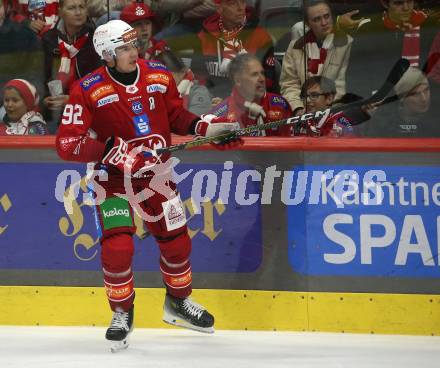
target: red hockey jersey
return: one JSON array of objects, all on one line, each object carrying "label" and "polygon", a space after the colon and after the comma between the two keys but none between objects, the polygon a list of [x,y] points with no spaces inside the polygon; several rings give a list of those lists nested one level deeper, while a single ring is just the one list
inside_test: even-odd
[{"label": "red hockey jersey", "polygon": [[[265,117],[253,116],[245,105],[245,101],[235,88],[234,88],[230,97],[226,98],[218,105],[209,112],[219,117],[226,117],[230,122],[238,121],[242,127],[246,127],[258,124],[258,119],[262,119],[261,123],[268,123],[289,118],[293,116],[289,103],[280,95],[267,92],[258,103],[262,108],[266,116]],[[290,126],[285,125],[280,127],[257,133],[254,135],[277,136],[290,136],[292,135]]]},{"label": "red hockey jersey", "polygon": [[[131,86],[126,86],[115,80],[104,66],[76,82],[72,88],[68,103],[65,107],[60,126],[57,133],[56,144],[58,155],[65,160],[83,162],[98,161],[102,159],[106,140],[112,136],[118,136],[134,146],[141,145],[153,149],[169,146],[171,141],[171,132],[182,135],[187,135],[192,122],[199,117],[184,109],[172,75],[162,63],[155,61],[137,60],[138,75],[136,81]],[[155,157],[149,159],[154,164]]]}]

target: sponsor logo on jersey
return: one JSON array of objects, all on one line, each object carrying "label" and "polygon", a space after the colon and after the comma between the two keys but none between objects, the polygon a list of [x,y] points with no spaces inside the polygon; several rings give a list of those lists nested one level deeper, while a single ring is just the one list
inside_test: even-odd
[{"label": "sponsor logo on jersey", "polygon": [[272,96],[270,99],[270,105],[275,106],[282,106],[283,108],[287,108],[287,103],[285,99],[283,97],[279,96]]},{"label": "sponsor logo on jersey", "polygon": [[167,86],[169,85],[170,77],[167,75],[163,73],[156,73],[148,75],[147,75],[146,79],[147,83],[152,83],[150,84],[159,83],[166,85]]},{"label": "sponsor logo on jersey", "polygon": [[84,90],[88,91],[92,86],[104,80],[101,74],[94,74],[89,77],[81,82],[80,84]]},{"label": "sponsor logo on jersey", "polygon": [[127,32],[122,35],[122,40],[123,38],[124,43],[128,43],[137,40],[137,33],[135,29],[134,29]]},{"label": "sponsor logo on jersey", "polygon": [[115,92],[114,88],[111,84],[107,84],[99,87],[93,91],[90,95],[93,101],[96,101],[102,97],[108,94]]},{"label": "sponsor logo on jersey", "polygon": [[60,138],[59,142],[61,150],[63,151],[67,151],[72,145],[74,143],[79,143],[81,139],[80,137],[66,137],[64,138]]},{"label": "sponsor logo on jersey", "polygon": [[131,86],[126,86],[126,93],[130,94],[134,94],[134,93],[138,92],[138,87],[134,85],[129,85]]},{"label": "sponsor logo on jersey", "polygon": [[133,112],[137,115],[141,114],[143,111],[143,106],[141,102],[139,101],[134,101],[131,107]]},{"label": "sponsor logo on jersey", "polygon": [[159,70],[168,70],[165,65],[159,62],[155,61],[146,61],[145,64],[152,69]]},{"label": "sponsor logo on jersey", "polygon": [[167,89],[167,87],[161,84],[154,84],[147,86],[147,92],[150,93],[158,92],[162,93],[166,93]]},{"label": "sponsor logo on jersey", "polygon": [[223,102],[215,108],[216,109],[212,111],[212,114],[218,116],[222,116],[227,112],[228,108],[228,106],[226,102]]},{"label": "sponsor logo on jersey", "polygon": [[150,133],[151,129],[149,122],[148,116],[145,114],[144,114],[137,116],[133,117],[133,123],[135,127],[137,137],[138,136],[143,136],[149,133]]},{"label": "sponsor logo on jersey", "polygon": [[269,110],[268,113],[268,118],[272,120],[280,120],[282,117],[282,112],[278,110]]},{"label": "sponsor logo on jersey", "polygon": [[117,94],[113,94],[98,100],[97,105],[97,107],[101,107],[108,104],[119,101],[119,97]]},{"label": "sponsor logo on jersey", "polygon": [[342,126],[350,128],[352,126],[350,122],[346,117],[342,116],[337,119],[338,124],[342,125]]},{"label": "sponsor logo on jersey", "polygon": [[135,97],[128,98],[127,101],[129,102],[137,100],[142,98],[142,96],[133,96]]}]

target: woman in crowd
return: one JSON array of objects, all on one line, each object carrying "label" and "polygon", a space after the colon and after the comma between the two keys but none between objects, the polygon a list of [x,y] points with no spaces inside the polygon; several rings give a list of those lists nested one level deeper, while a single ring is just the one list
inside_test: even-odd
[{"label": "woman in crowd", "polygon": [[[59,5],[59,14],[60,18],[55,27],[46,33],[43,38],[43,45],[45,57],[45,79],[46,83],[53,79],[57,79],[61,81],[63,88],[63,93],[59,95],[46,97],[44,101],[46,106],[51,110],[61,110],[67,101],[70,87],[74,81],[81,78],[96,68],[100,65],[100,60],[93,47],[92,39],[95,26],[88,17],[87,6],[86,0],[60,0]],[[56,69],[55,75],[52,71]]]},{"label": "woman in crowd", "polygon": [[0,124],[0,135],[43,135],[48,134],[46,124],[41,115],[37,112],[39,99],[35,86],[23,79],[13,79],[6,84],[3,90],[3,103],[6,114],[0,121],[3,120]]}]

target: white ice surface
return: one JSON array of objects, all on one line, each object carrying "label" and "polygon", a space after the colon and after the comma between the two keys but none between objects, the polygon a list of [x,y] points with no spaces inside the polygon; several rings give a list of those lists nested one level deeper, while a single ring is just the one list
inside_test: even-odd
[{"label": "white ice surface", "polygon": [[135,329],[131,336],[130,346],[127,350],[114,354],[110,353],[108,344],[104,338],[105,329],[101,328],[27,327],[0,326],[0,368],[80,368],[84,367],[99,368],[142,368],[146,367],[187,368],[263,368],[281,367],[298,368],[381,368],[440,368],[440,337],[424,337],[313,333],[218,331],[213,336],[184,330]]}]

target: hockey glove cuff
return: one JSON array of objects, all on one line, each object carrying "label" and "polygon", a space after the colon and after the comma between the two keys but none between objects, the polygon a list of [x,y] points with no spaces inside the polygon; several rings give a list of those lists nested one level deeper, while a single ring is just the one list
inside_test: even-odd
[{"label": "hockey glove cuff", "polygon": [[144,163],[144,159],[142,155],[131,151],[129,145],[122,139],[118,137],[112,137],[107,140],[106,145],[104,152],[104,156],[101,162],[106,165],[112,166],[117,168],[120,172],[127,176],[131,177],[133,173],[136,173],[139,169],[143,167]]},{"label": "hockey glove cuff", "polygon": [[[231,122],[224,118],[213,115],[202,115],[200,120],[196,123],[195,132],[197,136],[208,137],[213,137],[229,133],[232,133],[240,129],[240,124],[237,122]],[[231,134],[231,135],[225,138],[221,138],[213,141],[215,147],[222,150],[232,148],[244,144],[240,137],[236,136],[235,134]]]}]

